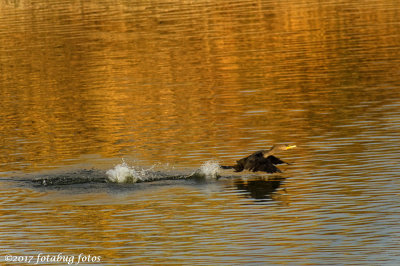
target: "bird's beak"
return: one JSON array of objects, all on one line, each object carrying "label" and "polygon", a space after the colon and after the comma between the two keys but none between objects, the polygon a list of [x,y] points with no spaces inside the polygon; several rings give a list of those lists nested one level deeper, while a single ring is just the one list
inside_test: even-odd
[{"label": "bird's beak", "polygon": [[296,145],[288,145],[286,148],[286,150],[294,148],[296,148]]}]

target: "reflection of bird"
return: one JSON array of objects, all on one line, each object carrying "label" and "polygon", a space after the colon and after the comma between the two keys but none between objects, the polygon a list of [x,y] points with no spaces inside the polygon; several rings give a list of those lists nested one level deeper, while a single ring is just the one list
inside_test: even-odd
[{"label": "reflection of bird", "polygon": [[251,180],[245,181],[240,179],[236,179],[234,182],[235,186],[240,190],[249,192],[250,193],[246,195],[258,200],[263,199],[271,198],[271,194],[277,190],[280,187],[281,183],[284,179],[266,180]]},{"label": "reflection of bird", "polygon": [[274,165],[286,163],[273,155],[274,153],[279,151],[291,149],[296,147],[296,145],[290,145],[278,144],[280,145],[275,145],[269,150],[261,150],[254,153],[242,159],[237,161],[236,165],[232,166],[221,166],[222,169],[233,169],[237,172],[240,172],[246,169],[254,172],[259,171],[263,171],[269,173],[282,172]]}]

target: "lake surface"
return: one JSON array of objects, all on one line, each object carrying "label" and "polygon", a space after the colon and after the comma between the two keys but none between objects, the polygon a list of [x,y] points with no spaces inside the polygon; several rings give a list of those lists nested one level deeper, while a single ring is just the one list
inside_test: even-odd
[{"label": "lake surface", "polygon": [[[9,255],[34,257],[30,264],[60,265],[68,262],[40,260],[40,256],[63,254],[74,258],[73,263],[92,265],[261,265],[276,264],[299,265],[398,265],[400,261],[400,6],[395,0],[336,1],[256,1],[242,0],[202,1],[82,1],[46,1],[2,0],[0,5],[0,261],[4,264]],[[268,148],[275,143],[295,144],[298,148],[278,154],[280,158],[292,164],[280,167],[284,172],[278,175],[220,172],[221,177],[202,180],[167,180],[134,184],[90,183],[41,186],[30,181],[35,179],[62,175],[73,178],[85,175],[100,176],[124,161],[129,167],[147,172],[191,174],[209,160],[228,165],[256,150]]]}]

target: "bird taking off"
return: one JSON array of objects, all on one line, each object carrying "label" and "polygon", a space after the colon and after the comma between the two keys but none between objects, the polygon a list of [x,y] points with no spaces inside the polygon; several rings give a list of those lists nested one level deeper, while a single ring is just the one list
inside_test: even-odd
[{"label": "bird taking off", "polygon": [[254,172],[261,171],[271,173],[282,172],[275,165],[286,163],[273,155],[275,152],[291,149],[296,147],[296,145],[292,145],[278,144],[279,145],[274,145],[268,150],[261,150],[254,153],[244,158],[237,161],[236,165],[230,166],[221,166],[222,169],[234,169],[236,173],[244,170],[248,170]]}]

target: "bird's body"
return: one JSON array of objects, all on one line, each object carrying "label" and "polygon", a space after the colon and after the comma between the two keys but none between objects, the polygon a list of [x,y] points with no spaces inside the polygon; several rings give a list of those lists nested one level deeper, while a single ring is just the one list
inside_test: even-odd
[{"label": "bird's body", "polygon": [[222,169],[233,169],[237,172],[240,172],[244,170],[248,170],[254,172],[261,171],[271,173],[282,172],[275,165],[286,163],[273,155],[276,151],[291,149],[297,147],[294,145],[285,145],[279,144],[281,145],[275,145],[269,150],[261,150],[254,153],[248,156],[237,161],[236,165],[232,166],[221,166]]}]

